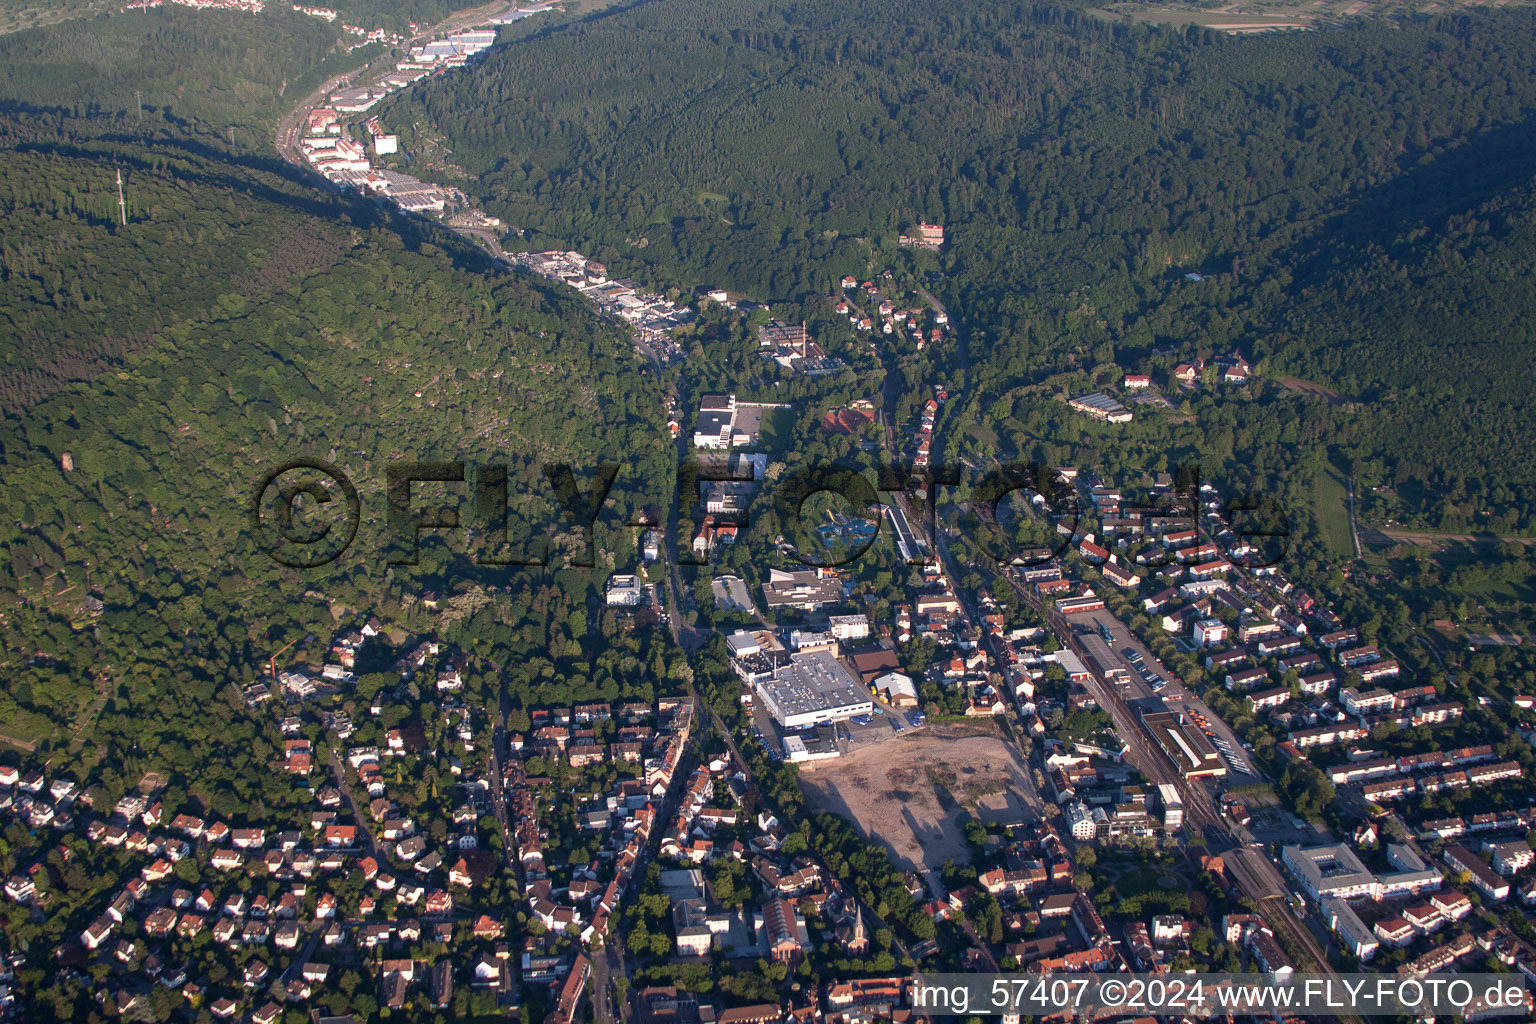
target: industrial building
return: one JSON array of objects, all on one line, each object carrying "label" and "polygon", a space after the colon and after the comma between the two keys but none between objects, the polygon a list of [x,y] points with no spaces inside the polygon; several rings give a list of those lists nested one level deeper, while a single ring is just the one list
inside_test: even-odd
[{"label": "industrial building", "polygon": [[771,569],[768,581],[763,584],[763,592],[766,605],[771,610],[782,608],[794,608],[808,611],[841,601],[843,597],[842,582],[834,576],[826,574],[820,569],[812,569],[795,572]]},{"label": "industrial building", "polygon": [[872,686],[888,704],[898,708],[918,707],[919,699],[916,687],[911,677],[899,672],[888,672],[874,679]]},{"label": "industrial building", "polygon": [[1131,421],[1133,415],[1124,405],[1102,393],[1094,393],[1071,399],[1068,405],[1076,411],[1084,413],[1100,421],[1112,423],[1122,423]]},{"label": "industrial building", "polygon": [[789,662],[758,683],[757,696],[776,722],[784,729],[804,729],[820,723],[837,721],[873,712],[873,702],[869,693],[856,681],[829,651],[793,655]]},{"label": "industrial building", "polygon": [[1094,634],[1083,634],[1076,638],[1086,657],[1089,670],[1102,681],[1109,684],[1130,682],[1131,674],[1120,658],[1109,646],[1101,636]]},{"label": "industrial building", "polygon": [[748,443],[747,439],[738,439],[734,434],[733,427],[735,416],[736,399],[733,395],[705,395],[701,400],[693,440],[694,448],[727,449],[739,443]]},{"label": "industrial building", "polygon": [[733,448],[755,446],[758,442],[764,413],[769,410],[790,408],[783,404],[752,402],[738,402],[734,394],[722,395],[705,395],[701,397],[698,416],[692,437],[693,447],[701,449],[728,450]]},{"label": "industrial building", "polygon": [[809,730],[791,733],[782,737],[782,745],[784,760],[788,763],[796,763],[837,758],[841,753],[838,747],[834,726],[829,724],[821,724]]},{"label": "industrial building", "polygon": [[771,677],[777,669],[788,663],[788,654],[769,630],[754,631],[737,631],[726,638],[732,668],[747,686],[754,686]]}]

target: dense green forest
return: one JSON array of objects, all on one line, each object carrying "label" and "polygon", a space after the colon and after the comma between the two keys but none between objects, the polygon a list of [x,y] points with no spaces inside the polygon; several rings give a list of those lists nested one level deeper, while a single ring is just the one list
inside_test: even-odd
[{"label": "dense green forest", "polygon": [[[456,5],[440,0],[404,0],[400,2],[384,2],[380,0],[328,0],[323,4],[311,4],[337,11],[340,20],[368,28],[380,27],[402,31],[412,23],[427,24],[437,21],[453,11]],[[106,12],[124,12],[130,4],[100,0],[0,0],[0,33],[8,33],[60,23]],[[274,5],[282,15],[288,15],[288,4]],[[183,10],[182,14],[190,16],[199,12]],[[215,12],[200,12],[204,17]],[[80,26],[74,26],[74,30],[78,35]],[[235,17],[250,17],[238,13]]]},{"label": "dense green forest", "polygon": [[[1518,158],[1536,102],[1536,16],[1514,11],[1256,38],[1103,23],[1070,8],[1028,3],[697,2],[674,0],[594,17],[500,49],[471,71],[423,85],[385,108],[387,122],[445,136],[472,187],[497,212],[542,240],[577,242],[657,283],[710,283],[792,303],[830,292],[837,277],[888,261],[895,234],[918,220],[943,221],[951,239],[931,282],[967,335],[974,393],[983,405],[1060,373],[1148,369],[1156,351],[1181,359],[1240,348],[1268,375],[1305,377],[1358,401],[1324,411],[1331,459],[1347,469],[1355,461],[1417,497],[1406,510],[1431,525],[1460,526],[1484,510],[1529,530],[1536,476],[1509,452],[1534,441],[1531,418],[1511,414],[1512,391],[1531,361],[1517,325],[1530,300],[1520,272],[1501,262],[1532,174]],[[1448,393],[1438,379],[1448,365],[1464,369]],[[1453,319],[1458,347],[1441,354]]]},{"label": "dense green forest", "polygon": [[[273,215],[266,205],[254,203],[221,219],[189,220],[184,212],[201,187],[219,182],[226,197],[273,188],[271,178],[240,177],[240,170],[207,159],[217,140],[156,132],[147,146],[124,148],[85,137],[62,138],[36,118],[0,124],[10,142],[0,200],[8,224],[0,250],[5,283],[4,330],[12,341],[0,383],[0,407],[13,412],[30,407],[71,379],[89,379],[116,357],[144,347],[164,328],[209,294],[210,282],[223,282],[230,302],[263,300],[283,285],[291,274],[335,264],[347,244],[345,225]],[[321,209],[328,205],[294,190],[287,201]],[[119,210],[115,179],[123,172],[125,206]],[[191,246],[200,252],[196,274],[191,272],[187,258]]]},{"label": "dense green forest", "polygon": [[[1298,247],[1292,300],[1275,310],[1269,360],[1308,379],[1331,381],[1359,414],[1333,415],[1358,482],[1403,490],[1430,512],[1429,521],[1507,532],[1530,529],[1529,395],[1524,383],[1536,369],[1536,297],[1527,285],[1536,273],[1536,177],[1528,158],[1536,139],[1536,122],[1528,121],[1457,148],[1435,165],[1395,181],[1341,217],[1329,236],[1309,250]],[[1470,498],[1492,518],[1464,514]]]},{"label": "dense green forest", "polygon": [[[435,626],[455,641],[529,644],[554,666],[565,657],[591,664],[581,645],[600,583],[618,559],[633,559],[634,531],[623,526],[641,505],[662,505],[670,489],[673,457],[661,420],[660,382],[642,369],[621,326],[598,318],[571,292],[501,269],[454,235],[359,199],[317,192],[275,160],[238,162],[220,150],[218,134],[164,130],[150,137],[63,135],[45,115],[4,120],[4,330],[26,340],[6,376],[0,459],[6,490],[3,658],[9,682],[0,703],[0,733],[46,744],[71,739],[82,748],[81,772],[126,753],[183,772],[200,763],[221,765],[208,790],[245,778],[216,803],[236,814],[263,784],[249,748],[249,730],[208,709],[238,706],[238,689],[259,673],[270,650],[310,631],[326,637],[339,609],[375,610],[401,619],[423,591],[479,593]],[[424,541],[418,567],[386,565],[385,472],[387,462],[459,460],[508,466],[512,539],[551,535],[561,547],[568,522],[541,470],[549,462],[569,462],[582,489],[601,459],[626,459],[599,529],[597,570],[566,570],[559,552],[546,570],[481,567],[462,530]],[[332,566],[301,573],[276,566],[253,544],[245,503],[268,467],[297,456],[338,463],[361,491],[362,521],[354,548]],[[131,201],[127,226],[118,223],[114,180],[121,167]]]},{"label": "dense green forest", "polygon": [[[381,52],[377,46],[345,55],[340,27],[290,11],[285,3],[258,14],[166,6],[155,10],[99,16],[87,23],[71,22],[0,36],[0,95],[9,105],[79,114],[122,112],[137,118],[142,103],[145,122],[200,120],[218,126],[264,127],[280,113],[331,74],[353,68]],[[265,139],[257,134],[243,141],[253,147]]]}]

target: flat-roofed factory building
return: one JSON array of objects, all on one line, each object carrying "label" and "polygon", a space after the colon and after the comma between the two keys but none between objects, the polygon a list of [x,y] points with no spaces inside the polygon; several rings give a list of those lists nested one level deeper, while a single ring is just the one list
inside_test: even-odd
[{"label": "flat-roofed factory building", "polygon": [[825,574],[819,568],[794,572],[775,569],[770,569],[769,580],[762,585],[765,603],[769,609],[792,608],[809,611],[840,602],[843,598],[842,582],[834,576]]},{"label": "flat-roofed factory building", "polygon": [[754,441],[751,435],[737,429],[736,423],[738,410],[735,394],[723,395],[704,395],[701,399],[693,439],[694,448],[717,449],[729,449],[736,446],[749,445]]},{"label": "flat-roofed factory building", "polygon": [[856,681],[829,651],[821,650],[793,656],[788,664],[777,669],[757,685],[757,697],[776,722],[784,729],[804,729],[815,725],[873,713],[873,702],[868,691]]}]

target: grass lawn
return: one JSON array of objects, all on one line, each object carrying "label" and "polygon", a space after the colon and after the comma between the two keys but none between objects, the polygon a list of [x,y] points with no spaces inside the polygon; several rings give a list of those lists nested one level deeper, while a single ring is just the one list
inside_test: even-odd
[{"label": "grass lawn", "polygon": [[1312,492],[1313,513],[1323,540],[1329,551],[1334,555],[1345,558],[1353,556],[1354,549],[1348,514],[1348,490],[1344,479],[1332,466],[1328,467],[1314,478]]},{"label": "grass lawn", "polygon": [[[1143,895],[1164,893],[1183,888],[1185,884],[1180,877],[1167,868],[1144,866],[1124,873],[1114,883],[1115,892],[1123,899]],[[1170,880],[1173,884],[1163,884]]]}]

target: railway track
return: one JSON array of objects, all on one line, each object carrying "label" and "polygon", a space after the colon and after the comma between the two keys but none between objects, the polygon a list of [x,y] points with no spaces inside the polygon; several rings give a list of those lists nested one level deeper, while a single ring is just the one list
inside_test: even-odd
[{"label": "railway track", "polygon": [[[1314,936],[1293,914],[1289,906],[1282,897],[1269,897],[1268,899],[1257,901],[1260,913],[1278,934],[1289,939],[1289,944],[1292,948],[1301,950],[1312,963],[1308,965],[1298,965],[1298,969],[1304,972],[1308,971],[1334,977],[1338,974],[1327,961],[1325,952],[1319,947]],[[1334,1017],[1342,1024],[1364,1024],[1361,1018],[1352,1014],[1339,1014]]]},{"label": "railway track", "polygon": [[[1134,758],[1135,766],[1155,782],[1173,785],[1185,802],[1185,821],[1204,830],[1213,852],[1226,855],[1229,872],[1238,888],[1255,901],[1263,917],[1290,948],[1298,950],[1311,962],[1298,968],[1328,975],[1337,974],[1327,960],[1326,953],[1286,901],[1284,881],[1279,872],[1261,851],[1252,850],[1233,836],[1204,787],[1189,781],[1143,727],[1140,720],[1116,688],[1094,680],[1095,697],[1108,708],[1119,732],[1127,743],[1127,760]],[[1044,614],[1053,630],[1080,658],[1086,654],[1067,618],[1054,610],[1047,611],[1038,597],[1010,579],[1021,596]],[[1363,1024],[1358,1016],[1338,1015],[1341,1024]],[[1251,862],[1257,857],[1263,860],[1262,869]]]}]

